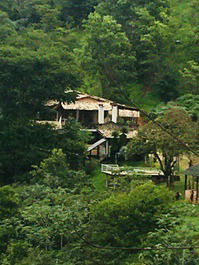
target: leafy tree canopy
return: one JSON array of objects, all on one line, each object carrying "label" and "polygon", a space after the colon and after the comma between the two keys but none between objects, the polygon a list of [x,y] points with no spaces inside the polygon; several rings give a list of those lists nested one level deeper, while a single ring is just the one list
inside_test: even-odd
[{"label": "leafy tree canopy", "polygon": [[[0,99],[3,115],[7,116],[24,117],[29,117],[33,118],[40,109],[44,107],[45,102],[50,99],[67,100],[67,95],[63,92],[67,89],[75,88],[78,84],[78,80],[73,71],[71,65],[71,57],[67,47],[64,42],[64,36],[58,33],[53,35],[59,41],[55,44],[54,40],[41,31],[33,31],[24,33],[23,37],[20,37],[16,40],[11,40],[11,44],[0,46],[0,77],[1,75],[0,82]],[[46,41],[48,42],[48,46],[46,46]]]},{"label": "leafy tree canopy", "polygon": [[[181,109],[173,108],[166,112],[161,117],[157,118],[157,122],[159,122],[165,130],[164,130],[152,122],[150,122],[140,129],[139,133],[137,138],[133,139],[128,145],[129,151],[129,157],[138,153],[144,154],[153,154],[157,160],[163,173],[166,178],[171,177],[174,173],[174,167],[177,162],[177,157],[182,154],[189,153],[189,149],[185,147],[187,145],[197,153],[198,147],[197,132],[198,128],[198,124],[193,122],[187,113]],[[181,139],[178,141],[168,134],[166,130],[169,130],[176,138]]]},{"label": "leafy tree canopy", "polygon": [[121,30],[121,25],[116,22],[111,16],[103,16],[95,12],[95,13],[89,15],[88,21],[85,24],[85,37],[82,44],[82,47],[76,50],[78,58],[78,62],[83,71],[83,73],[89,76],[94,80],[99,83],[102,90],[102,95],[108,95],[109,97],[114,95],[114,88],[121,87],[135,78],[135,70],[134,66],[135,58],[131,45],[127,38],[125,33]]}]

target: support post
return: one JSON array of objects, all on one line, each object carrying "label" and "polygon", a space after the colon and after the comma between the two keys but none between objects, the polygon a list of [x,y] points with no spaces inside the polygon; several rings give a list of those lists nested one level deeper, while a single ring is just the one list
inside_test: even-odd
[{"label": "support post", "polygon": [[98,145],[97,148],[97,157],[100,158],[100,150]]},{"label": "support post", "polygon": [[117,123],[118,113],[118,106],[117,105],[113,105],[112,110],[112,122]]},{"label": "support post", "polygon": [[107,189],[109,184],[108,183],[108,175],[106,173],[106,187]]},{"label": "support post", "polygon": [[184,186],[184,190],[187,190],[187,175],[185,175],[185,181]]},{"label": "support post", "polygon": [[79,121],[79,110],[77,108],[76,113],[76,121]]},{"label": "support post", "polygon": [[59,121],[59,126],[61,130],[62,127],[62,116],[60,114]]},{"label": "support post", "polygon": [[188,181],[188,185],[189,189],[188,187],[189,191],[191,188],[191,182],[189,177]]},{"label": "support post", "polygon": [[109,146],[108,139],[105,144],[106,144],[105,148],[106,152],[107,157],[109,154]]},{"label": "support post", "polygon": [[104,108],[103,104],[99,104],[98,115],[98,123],[100,124],[104,124]]},{"label": "support post", "polygon": [[194,181],[194,177],[192,175],[192,188],[194,191],[194,183],[195,185]]}]

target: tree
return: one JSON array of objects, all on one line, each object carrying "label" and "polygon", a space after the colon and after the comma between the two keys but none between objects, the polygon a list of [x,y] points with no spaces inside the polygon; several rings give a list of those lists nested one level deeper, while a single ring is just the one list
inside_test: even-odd
[{"label": "tree", "polygon": [[15,24],[18,30],[23,32],[26,28],[31,27],[37,29],[43,29],[43,30],[48,32],[53,30],[61,24],[61,22],[59,19],[60,9],[58,4],[55,3],[58,1],[50,0],[17,0],[9,1],[11,0],[7,0],[5,1],[7,2],[2,5],[2,10],[6,11],[8,14],[10,18]]},{"label": "tree", "polygon": [[2,222],[6,222],[7,219],[11,220],[13,218],[19,213],[19,210],[20,204],[18,195],[16,191],[13,187],[9,186],[2,186],[4,187],[0,187],[0,254],[0,263],[1,261],[1,255],[6,252],[5,251],[8,243],[13,236],[14,232],[13,226],[11,224],[9,227],[9,225],[5,227]]},{"label": "tree", "polygon": [[[28,31],[17,38],[11,39],[7,45],[0,45],[0,102],[3,115],[18,118],[22,118],[24,117],[34,119],[37,113],[44,108],[45,103],[50,99],[55,99],[61,101],[68,100],[68,96],[64,91],[68,89],[74,89],[79,83],[74,71],[72,69],[72,58],[65,43],[65,33],[55,33],[51,36],[39,31]],[[56,45],[55,44],[54,40],[57,40]]]},{"label": "tree", "polygon": [[[150,247],[150,246],[159,248],[162,247],[171,247],[198,246],[198,209],[193,206],[189,204],[180,202],[175,204],[171,209],[170,213],[165,215],[165,214],[160,217],[158,222],[161,224],[161,228],[155,231],[148,234],[145,240],[143,247],[145,246]],[[147,253],[146,251],[141,252],[139,256],[139,260],[144,264],[151,265],[155,264],[160,265],[166,264],[170,265],[177,264],[181,264],[196,265],[199,261],[199,257],[197,249],[167,249],[163,251],[159,250],[153,250]]]},{"label": "tree", "polygon": [[104,1],[100,3],[97,9],[100,13],[105,14],[109,14],[113,16],[126,30],[133,38],[132,32],[132,28],[134,28],[132,21],[136,21],[137,17],[137,13],[136,12],[142,8],[146,10],[150,15],[157,19],[161,17],[160,12],[161,12],[163,8],[168,8],[169,4],[167,0],[157,0],[152,3],[153,2],[148,2],[147,0],[141,1],[137,0],[132,2],[133,1],[127,0],[128,1],[123,0],[119,1],[115,0],[113,0],[106,2]]},{"label": "tree", "polygon": [[16,193],[14,189],[10,186],[4,186],[0,188],[0,219],[9,218],[13,216],[17,213],[19,205],[18,198]]},{"label": "tree", "polygon": [[[77,57],[78,59],[77,63],[79,63],[83,71],[83,73],[87,78],[91,78],[92,82],[99,83],[102,88],[102,94],[110,97],[110,96],[114,97],[114,89],[124,86],[127,83],[135,79],[135,75],[134,66],[135,58],[131,45],[128,40],[125,33],[121,30],[121,25],[116,22],[111,16],[102,16],[95,12],[95,13],[89,15],[88,21],[85,24],[85,37],[82,44],[82,47],[76,50]],[[86,79],[85,79],[85,86],[86,84]]]},{"label": "tree", "polygon": [[188,62],[186,67],[181,72],[183,78],[185,83],[185,90],[190,93],[195,94],[197,95],[199,92],[199,64],[193,60]]},{"label": "tree", "polygon": [[11,20],[15,20],[13,19],[17,16],[16,5],[16,1],[10,0],[2,0],[0,3],[0,10],[8,14],[8,15]]},{"label": "tree", "polygon": [[[172,184],[173,178],[175,165],[176,165],[178,156],[185,153],[189,155],[189,149],[186,148],[186,145],[197,152],[197,124],[194,123],[189,116],[183,109],[173,108],[168,111],[161,117],[157,118],[157,122],[162,123],[160,124],[178,138],[180,139],[179,141],[173,137],[168,134],[166,130],[164,130],[152,122],[150,122],[140,129],[138,137],[134,139],[130,142],[128,146],[128,150],[129,158],[133,155],[141,152],[143,154],[153,154],[155,158],[158,162],[163,173],[165,177],[168,181],[168,185]],[[137,144],[141,142],[141,145]],[[136,148],[138,145],[138,149]]]},{"label": "tree", "polygon": [[87,18],[90,13],[94,11],[94,6],[97,4],[98,0],[66,0],[68,1],[63,1],[63,3],[61,5],[60,15],[60,19],[66,23],[66,25],[68,25],[71,27],[81,26],[83,20]]},{"label": "tree", "polygon": [[174,108],[178,108],[183,110],[187,112],[192,119],[193,121],[197,122],[199,119],[199,97],[198,95],[190,94],[186,94],[181,96],[174,101],[170,101],[165,105],[160,105],[158,106],[153,110],[151,112],[152,117],[157,117],[161,115],[164,115],[165,111],[167,111],[170,109]]},{"label": "tree", "polygon": [[129,193],[114,194],[110,197],[95,204],[91,209],[91,225],[90,229],[91,239],[85,237],[87,241],[94,245],[108,247],[116,247],[113,249],[103,249],[103,252],[96,249],[91,252],[92,256],[89,258],[94,258],[93,262],[100,264],[100,260],[103,260],[104,264],[125,264],[124,261],[126,259],[128,251],[124,252],[120,247],[126,247],[126,248],[135,246],[138,247],[141,243],[142,239],[146,236],[149,231],[153,231],[159,227],[157,221],[159,216],[163,213],[167,213],[172,202],[173,198],[173,194],[164,187],[156,186],[150,183],[139,186]]},{"label": "tree", "polygon": [[16,33],[15,29],[15,25],[9,18],[7,13],[0,11],[0,42],[5,42],[6,39],[10,36]]},{"label": "tree", "polygon": [[85,173],[81,170],[82,171],[75,170],[75,171],[70,169],[68,164],[67,161],[66,154],[63,153],[61,149],[53,149],[51,155],[47,158],[42,161],[39,166],[33,166],[34,170],[30,172],[33,177],[32,182],[37,183],[44,184],[51,187],[52,188],[56,188],[61,187],[65,188],[71,192],[78,188],[79,185],[81,188],[84,183],[85,185]]},{"label": "tree", "polygon": [[75,259],[77,258],[73,256],[73,250],[75,247],[77,251],[81,242],[77,235],[84,228],[88,213],[87,199],[80,195],[72,195],[67,192],[67,190],[60,187],[52,189],[48,186],[35,184],[37,185],[32,185],[20,186],[17,190],[21,207],[20,208],[17,216],[7,219],[1,219],[0,232],[0,246],[1,250],[0,255],[0,262],[11,265],[20,264],[55,264],[56,262],[73,264],[70,258]]},{"label": "tree", "polygon": [[192,118],[193,121],[199,121],[199,95],[187,94],[186,94],[182,96],[178,98],[177,98],[176,102],[173,104],[175,104],[184,108]]},{"label": "tree", "polygon": [[90,138],[90,134],[82,129],[80,124],[74,119],[68,119],[63,129],[63,133],[59,135],[59,146],[63,151],[66,156],[67,162],[68,162],[71,169],[76,170],[82,169],[84,167],[85,161],[87,154],[86,155],[87,145],[88,141],[89,142]]},{"label": "tree", "polygon": [[33,122],[29,122],[21,120],[14,121],[10,121],[10,122],[1,119],[0,124],[1,124],[0,129],[1,136],[0,139],[0,157],[1,161],[0,166],[0,178],[1,184],[12,183],[17,180],[21,182],[30,180],[26,174],[30,171],[33,164],[37,164],[43,159],[48,156],[50,152],[56,145],[57,140],[56,135],[57,132],[47,125],[37,124]]},{"label": "tree", "polygon": [[170,39],[170,34],[167,30],[168,26],[168,22],[169,2],[166,0],[159,0],[151,2],[147,1],[138,1],[124,0],[120,1],[112,0],[110,1],[103,1],[99,4],[97,8],[97,12],[103,15],[111,15],[116,21],[118,23],[122,25],[122,29],[126,34],[129,40],[132,45],[133,49],[136,53],[136,68],[138,75],[139,80],[145,80],[148,87],[155,78],[156,80],[156,73],[159,72],[162,59],[165,54],[165,48],[167,51],[167,44],[165,47],[165,42],[168,43],[168,39]]}]

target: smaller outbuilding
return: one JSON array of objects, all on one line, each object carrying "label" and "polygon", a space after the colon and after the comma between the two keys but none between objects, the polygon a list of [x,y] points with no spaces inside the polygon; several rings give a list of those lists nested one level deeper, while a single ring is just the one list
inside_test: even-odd
[{"label": "smaller outbuilding", "polygon": [[185,171],[185,199],[186,199],[193,203],[198,203],[199,201],[199,164],[192,166],[186,170]]}]

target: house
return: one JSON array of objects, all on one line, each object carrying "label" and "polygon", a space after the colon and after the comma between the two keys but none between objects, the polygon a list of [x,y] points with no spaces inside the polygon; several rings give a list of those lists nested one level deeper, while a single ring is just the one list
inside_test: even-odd
[{"label": "house", "polygon": [[67,120],[71,117],[75,119],[81,123],[83,130],[90,131],[93,135],[93,141],[90,145],[87,150],[91,156],[99,156],[104,157],[110,154],[110,141],[113,137],[113,133],[116,132],[121,135],[122,131],[122,127],[124,126],[129,128],[125,134],[127,139],[130,139],[136,135],[140,113],[138,109],[114,102],[110,100],[80,92],[77,92],[77,96],[74,102],[70,103],[64,102],[50,101],[47,105],[52,108],[56,111],[56,115],[55,120],[50,122],[56,124],[57,128],[61,129]]},{"label": "house", "polygon": [[185,170],[185,182],[184,186],[185,192],[185,199],[189,200],[192,203],[199,203],[199,164],[195,164],[197,165],[192,166]]}]

